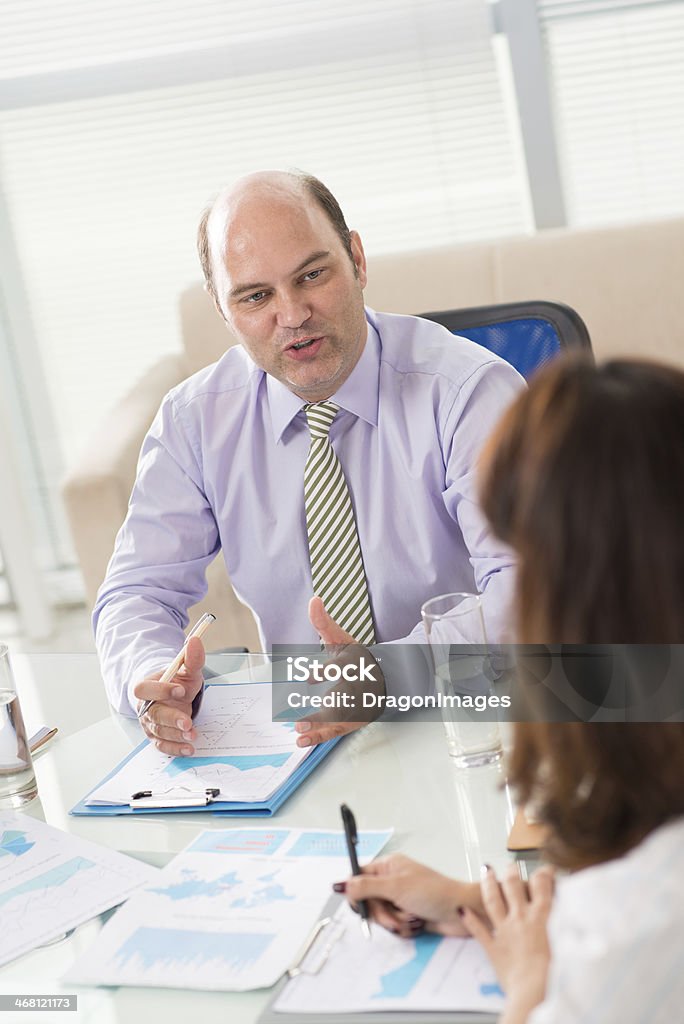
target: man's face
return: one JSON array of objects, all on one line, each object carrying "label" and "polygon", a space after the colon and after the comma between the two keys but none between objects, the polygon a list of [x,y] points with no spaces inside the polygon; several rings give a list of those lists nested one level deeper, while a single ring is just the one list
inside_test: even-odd
[{"label": "man's face", "polygon": [[247,194],[231,205],[227,215],[217,210],[209,221],[215,284],[220,311],[256,364],[307,402],[321,401],[331,396],[349,376],[363,351],[367,332],[362,291],[366,281],[364,253],[358,236],[352,232],[353,263],[325,212],[306,195],[275,192]]}]

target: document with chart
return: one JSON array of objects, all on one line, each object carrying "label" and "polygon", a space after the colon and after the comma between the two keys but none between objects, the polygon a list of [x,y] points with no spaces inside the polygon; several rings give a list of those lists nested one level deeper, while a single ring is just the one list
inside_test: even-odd
[{"label": "document with chart", "polygon": [[[331,884],[348,873],[349,864],[343,832],[333,831],[249,828],[205,831],[109,921],[87,953],[75,963],[66,978],[71,983],[144,986],[233,991],[270,986],[283,974],[302,948],[330,894]],[[368,861],[382,849],[392,832],[360,832],[359,855]]]},{"label": "document with chart", "polygon": [[156,877],[159,870],[118,852],[72,836],[26,815],[8,811],[0,814],[0,964],[4,964],[38,946],[53,940],[80,924],[121,903],[133,892]]},{"label": "document with chart", "polygon": [[195,755],[188,757],[173,757],[161,753],[152,743],[144,742],[113,774],[86,797],[85,806],[92,809],[100,805],[128,805],[135,794],[147,794],[136,803],[143,810],[145,802],[173,805],[174,801],[204,796],[207,791],[219,791],[211,798],[219,803],[225,801],[256,803],[268,800],[316,750],[312,747],[297,748],[293,722],[272,722],[271,685],[261,683],[231,684],[214,684],[206,688],[201,710],[195,721],[198,736],[194,743]]},{"label": "document with chart", "polygon": [[322,932],[301,964],[302,972],[288,982],[273,1004],[274,1011],[299,1015],[383,1011],[471,1011],[496,1014],[503,1009],[504,997],[492,968],[482,948],[475,940],[440,936],[426,933],[414,939],[401,938],[376,925],[372,925],[372,942],[365,942],[360,938],[358,918],[344,902],[340,905],[333,919]]}]

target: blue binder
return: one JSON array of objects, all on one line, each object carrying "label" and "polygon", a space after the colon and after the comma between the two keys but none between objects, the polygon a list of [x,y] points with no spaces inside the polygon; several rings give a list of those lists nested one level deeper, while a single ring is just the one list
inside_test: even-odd
[{"label": "blue binder", "polygon": [[218,816],[245,817],[271,817],[331,751],[342,737],[337,737],[316,747],[297,767],[281,786],[265,801],[255,802],[233,801],[217,799],[212,796],[218,791],[206,791],[212,794],[205,802],[179,805],[135,806],[124,804],[100,804],[89,806],[86,801],[94,791],[117,774],[123,766],[151,742],[146,739],[119,763],[112,770],[106,777],[95,785],[68,813],[75,816],[99,816],[130,815],[208,811]]}]

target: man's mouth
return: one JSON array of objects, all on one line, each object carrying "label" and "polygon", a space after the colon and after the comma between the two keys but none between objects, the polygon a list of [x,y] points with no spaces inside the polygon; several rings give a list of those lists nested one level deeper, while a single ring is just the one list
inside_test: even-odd
[{"label": "man's mouth", "polygon": [[318,351],[324,339],[321,335],[315,337],[305,338],[290,345],[283,351],[292,359],[301,359],[312,358]]}]

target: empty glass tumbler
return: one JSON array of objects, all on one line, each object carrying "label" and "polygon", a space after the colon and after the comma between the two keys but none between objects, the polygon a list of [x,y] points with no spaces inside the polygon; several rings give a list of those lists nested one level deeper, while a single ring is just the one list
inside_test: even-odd
[{"label": "empty glass tumbler", "polygon": [[439,698],[442,717],[446,731],[449,753],[458,767],[473,767],[496,762],[502,756],[502,744],[496,710],[489,705],[491,686],[486,634],[480,595],[467,593],[453,593],[436,597],[425,603],[421,610],[435,682],[435,691]]}]

